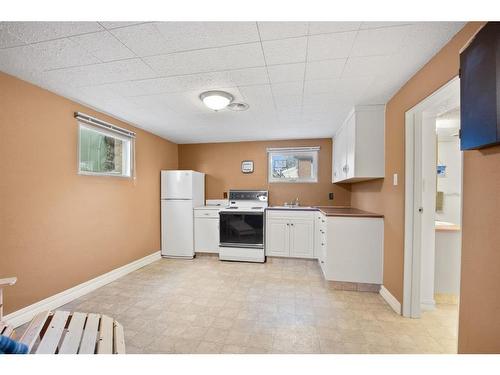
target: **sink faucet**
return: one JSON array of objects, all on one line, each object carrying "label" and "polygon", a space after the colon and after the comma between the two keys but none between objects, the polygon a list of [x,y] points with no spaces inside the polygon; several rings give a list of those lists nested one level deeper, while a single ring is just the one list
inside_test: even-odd
[{"label": "sink faucet", "polygon": [[295,201],[291,201],[290,203],[286,202],[284,204],[285,207],[298,207],[299,205],[299,199],[300,198],[296,197]]}]

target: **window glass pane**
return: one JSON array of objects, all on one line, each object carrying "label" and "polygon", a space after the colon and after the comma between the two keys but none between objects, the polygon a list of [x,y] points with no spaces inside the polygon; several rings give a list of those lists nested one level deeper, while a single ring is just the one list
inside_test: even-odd
[{"label": "window glass pane", "polygon": [[317,182],[317,151],[286,151],[282,152],[278,151],[269,152],[269,182]]},{"label": "window glass pane", "polygon": [[84,126],[80,126],[80,172],[87,173],[109,174],[123,176],[130,176],[130,165],[129,161],[130,145],[130,141],[114,137],[99,131],[90,129]]}]

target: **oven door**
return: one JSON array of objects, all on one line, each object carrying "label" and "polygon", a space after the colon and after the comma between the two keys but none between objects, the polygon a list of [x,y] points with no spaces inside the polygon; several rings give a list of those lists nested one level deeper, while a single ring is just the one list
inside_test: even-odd
[{"label": "oven door", "polygon": [[225,247],[259,248],[264,248],[264,212],[240,212],[220,212],[220,246]]}]

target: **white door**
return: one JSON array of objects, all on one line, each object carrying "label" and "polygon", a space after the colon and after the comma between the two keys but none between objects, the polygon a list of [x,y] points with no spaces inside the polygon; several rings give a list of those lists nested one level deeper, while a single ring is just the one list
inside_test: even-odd
[{"label": "white door", "polygon": [[344,136],[346,157],[345,160],[345,174],[346,178],[350,178],[354,177],[355,173],[355,153],[356,131],[356,127],[355,125],[356,117],[355,113],[350,119],[346,125],[346,127],[344,130],[345,135]]},{"label": "white door", "polygon": [[271,256],[289,256],[289,221],[285,219],[267,219],[266,238],[266,255]]},{"label": "white door", "polygon": [[313,258],[314,254],[314,222],[311,220],[295,220],[290,223],[290,257],[309,258]]},{"label": "white door", "polygon": [[191,200],[182,200],[178,201],[170,200],[162,200],[161,205],[162,246],[162,255],[167,256],[190,257],[194,257],[194,243],[193,239],[194,235],[193,224],[193,209]]},{"label": "white door", "polygon": [[161,171],[161,199],[192,199],[193,195],[192,189],[193,183],[193,175],[191,171]]},{"label": "white door", "polygon": [[219,218],[195,218],[195,252],[201,252],[218,253],[219,249]]}]

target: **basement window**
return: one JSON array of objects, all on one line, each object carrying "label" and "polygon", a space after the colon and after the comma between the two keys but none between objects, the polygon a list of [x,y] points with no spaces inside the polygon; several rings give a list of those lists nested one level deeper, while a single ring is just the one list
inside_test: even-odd
[{"label": "basement window", "polygon": [[267,150],[268,154],[268,179],[269,183],[314,183],[318,182],[318,161],[319,147],[300,147],[296,148],[270,148]]}]

